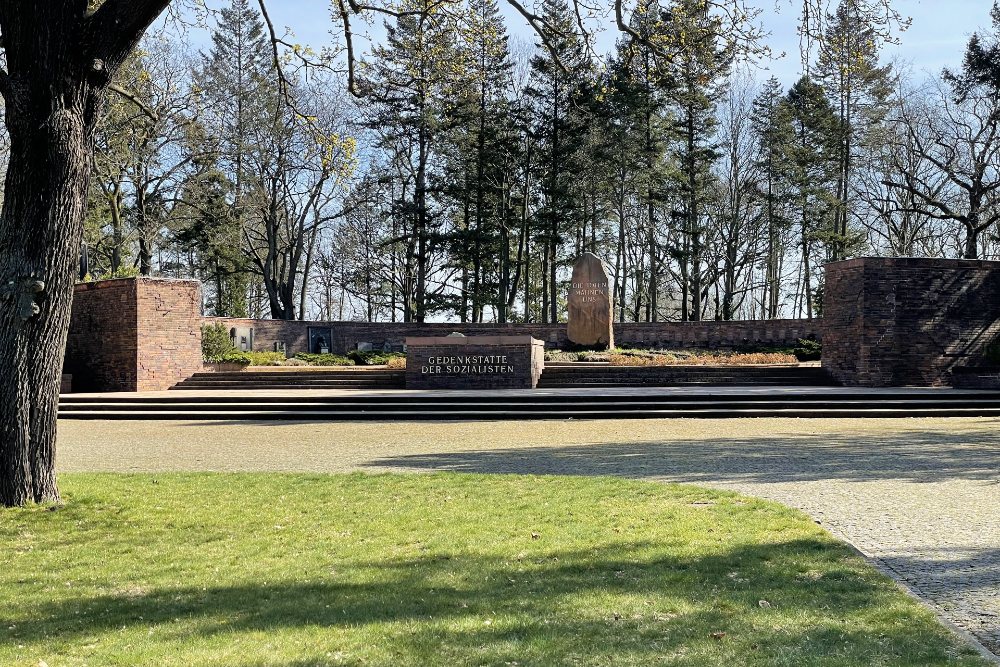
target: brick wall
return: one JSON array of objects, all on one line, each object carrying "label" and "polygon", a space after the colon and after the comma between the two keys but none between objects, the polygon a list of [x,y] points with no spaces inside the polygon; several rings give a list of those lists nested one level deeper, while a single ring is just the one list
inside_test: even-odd
[{"label": "brick wall", "polygon": [[874,386],[938,386],[950,384],[952,368],[980,363],[986,346],[1000,333],[1000,262],[983,261],[900,258],[864,258],[827,264],[823,310],[823,365],[836,379],[847,385]]},{"label": "brick wall", "polygon": [[200,284],[196,281],[139,279],[137,284],[138,344],[137,387],[139,391],[152,391],[165,390],[203,368],[201,345],[202,304]]},{"label": "brick wall", "polygon": [[123,279],[77,284],[74,290],[71,321],[63,372],[72,375],[72,387],[75,392],[102,391],[134,391],[137,385],[138,371],[137,300],[137,281]]},{"label": "brick wall", "polygon": [[[226,328],[245,327],[254,329],[254,350],[273,351],[275,342],[283,342],[289,355],[308,350],[308,327],[322,327],[331,331],[330,350],[340,354],[356,349],[359,342],[372,343],[377,350],[386,344],[401,347],[408,336],[443,336],[455,331],[470,336],[492,336],[529,335],[544,342],[546,346],[563,348],[568,345],[565,324],[548,325],[536,324],[487,324],[435,323],[421,324],[345,322],[310,322],[216,318],[208,317],[206,323],[222,323]],[[767,321],[675,323],[633,323],[615,324],[615,341],[620,346],[691,348],[730,348],[751,345],[794,346],[800,338],[821,337],[821,321],[789,320]]]},{"label": "brick wall", "polygon": [[72,391],[131,391],[164,390],[201,369],[201,299],[199,282],[192,281],[140,278],[129,278],[79,284],[75,288],[64,372],[72,375]]}]

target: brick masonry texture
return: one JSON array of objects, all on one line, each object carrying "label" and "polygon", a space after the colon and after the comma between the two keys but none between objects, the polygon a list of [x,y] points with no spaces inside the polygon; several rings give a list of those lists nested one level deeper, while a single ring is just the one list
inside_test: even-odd
[{"label": "brick masonry texture", "polygon": [[[473,337],[411,337],[406,339],[407,353],[406,388],[413,389],[531,389],[536,387],[544,367],[544,346],[542,342],[529,336],[477,336]],[[467,363],[468,357],[474,360]]]},{"label": "brick masonry texture", "polygon": [[138,283],[138,391],[154,391],[167,389],[203,368],[201,345],[202,304],[200,283],[193,281],[141,279]]},{"label": "brick masonry texture", "polygon": [[1000,262],[987,261],[902,258],[863,258],[827,264],[823,314],[823,366],[839,381],[848,386],[943,386],[951,383],[953,368],[981,364],[985,349],[1000,333]]},{"label": "brick masonry texture", "polygon": [[80,284],[75,286],[70,329],[63,372],[73,376],[72,383],[73,391],[133,391],[137,390],[138,354],[136,280],[110,280]]},{"label": "brick masonry texture", "polygon": [[76,286],[64,372],[73,376],[72,391],[151,391],[167,389],[202,368],[201,347],[201,288],[197,281],[138,278],[130,278],[84,283]]},{"label": "brick masonry texture", "polygon": [[[308,331],[310,327],[330,329],[330,351],[341,354],[354,350],[360,342],[372,343],[377,350],[386,345],[401,349],[406,337],[429,336],[445,336],[454,331],[469,336],[495,336],[528,335],[543,341],[547,348],[566,348],[569,344],[566,323],[552,325],[534,324],[390,323],[343,322],[311,322],[217,318],[207,317],[206,323],[220,323],[228,328],[247,327],[254,329],[254,350],[272,351],[276,342],[284,342],[289,356],[308,350]],[[616,342],[619,346],[724,349],[758,345],[782,347],[795,346],[800,338],[821,337],[821,321],[773,320],[769,321],[700,322],[684,323],[619,323],[614,325]]]}]

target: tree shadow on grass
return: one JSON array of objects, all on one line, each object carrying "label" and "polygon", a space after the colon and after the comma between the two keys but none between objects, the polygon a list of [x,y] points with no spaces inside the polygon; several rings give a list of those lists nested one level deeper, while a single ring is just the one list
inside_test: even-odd
[{"label": "tree shadow on grass", "polygon": [[[158,637],[187,645],[213,636],[268,632],[268,640],[280,643],[282,631],[302,629],[352,631],[368,626],[383,649],[400,658],[394,664],[572,664],[575,655],[590,664],[614,664],[625,655],[635,664],[656,664],[674,655],[676,664],[696,665],[707,656],[756,655],[744,664],[768,664],[779,655],[785,664],[942,664],[954,647],[946,632],[841,544],[818,538],[740,546],[696,558],[667,557],[657,545],[623,541],[597,549],[536,553],[534,558],[506,560],[465,554],[434,553],[417,558],[357,563],[343,581],[286,581],[158,587],[135,594],[82,596],[56,601],[32,610],[28,618],[4,619],[16,623],[17,642],[75,642],[90,637],[156,628]],[[326,664],[323,660],[270,662],[266,659],[246,665]]]},{"label": "tree shadow on grass", "polygon": [[938,482],[952,479],[975,480],[996,484],[1000,481],[1000,428],[982,429],[955,434],[920,430],[906,430],[875,434],[864,432],[783,434],[757,438],[741,437],[735,432],[732,438],[666,439],[659,441],[568,444],[564,446],[531,446],[531,432],[524,433],[524,447],[500,449],[469,449],[464,451],[388,456],[373,461],[367,465],[396,469],[449,471],[475,473],[550,474],[592,476],[614,476],[641,479],[669,479],[680,482],[701,483],[722,480],[734,482],[773,483],[839,479],[852,481],[899,480],[918,482]]}]

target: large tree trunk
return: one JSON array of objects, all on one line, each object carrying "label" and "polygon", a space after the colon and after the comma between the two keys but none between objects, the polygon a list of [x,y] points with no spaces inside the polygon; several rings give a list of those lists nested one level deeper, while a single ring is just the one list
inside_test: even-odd
[{"label": "large tree trunk", "polygon": [[963,255],[964,259],[979,259],[979,230],[977,226],[972,224],[966,226],[966,230],[965,247]]},{"label": "large tree trunk", "polygon": [[70,317],[74,279],[77,267],[89,174],[94,95],[87,84],[77,84],[63,94],[53,95],[51,107],[39,108],[29,90],[12,91],[7,98],[6,122],[11,139],[11,153],[0,225],[0,282],[3,286],[4,302],[0,315],[0,423],[0,505],[14,505],[58,499],[54,470],[56,424],[59,384]]},{"label": "large tree trunk", "polygon": [[0,4],[0,31],[3,35],[8,72],[0,72],[0,89],[6,105],[5,121],[12,145],[0,223],[0,474],[0,505],[13,506],[58,499],[54,467],[59,384],[71,311],[74,277],[77,270],[93,147],[93,131],[107,85],[113,73],[147,27],[169,0],[108,0],[97,10],[89,13],[87,0],[52,0],[40,3],[23,0],[6,0]]}]

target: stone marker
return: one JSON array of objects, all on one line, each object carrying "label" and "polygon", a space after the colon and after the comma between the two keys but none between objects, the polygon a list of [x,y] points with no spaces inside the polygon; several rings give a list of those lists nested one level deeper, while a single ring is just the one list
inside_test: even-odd
[{"label": "stone marker", "polygon": [[569,340],[577,345],[602,349],[614,348],[613,325],[613,312],[608,274],[603,262],[593,253],[587,252],[579,257],[574,265],[568,299],[568,328],[567,333]]},{"label": "stone marker", "polygon": [[529,336],[467,336],[453,334],[441,337],[407,337],[406,342],[407,351],[406,384],[407,389],[531,389],[536,387],[544,366],[544,343]]}]

